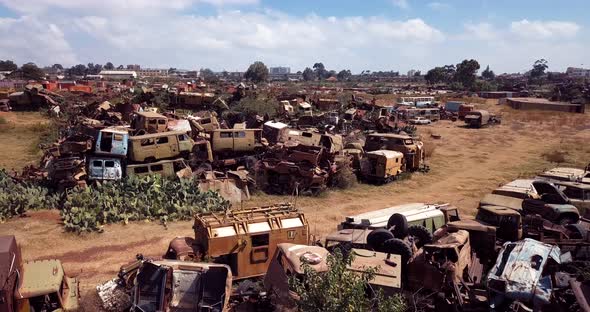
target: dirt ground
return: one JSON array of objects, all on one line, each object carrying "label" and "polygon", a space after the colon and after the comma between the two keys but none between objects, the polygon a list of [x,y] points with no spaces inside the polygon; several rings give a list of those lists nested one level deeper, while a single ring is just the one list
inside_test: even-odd
[{"label": "dirt ground", "polygon": [[[408,179],[381,186],[360,184],[352,189],[330,191],[318,197],[306,197],[294,198],[282,196],[257,195],[243,206],[254,206],[283,201],[292,201],[305,212],[311,226],[311,233],[321,238],[334,229],[344,216],[409,202],[448,203],[458,206],[464,215],[472,215],[480,198],[502,183],[521,177],[530,177],[544,169],[548,169],[558,165],[583,167],[590,162],[590,115],[514,111],[489,103],[481,106],[503,113],[503,123],[498,126],[479,129],[468,129],[461,126],[461,122],[441,121],[429,126],[420,126],[419,131],[425,143],[431,169],[430,173],[417,173]],[[159,224],[142,222],[125,225],[117,224],[104,227],[104,233],[79,235],[64,232],[60,224],[59,213],[55,210],[30,213],[28,217],[17,218],[0,225],[0,235],[14,234],[21,245],[26,259],[60,258],[67,272],[80,278],[85,311],[96,311],[95,286],[115,276],[120,266],[134,259],[135,254],[141,253],[149,257],[159,257],[164,253],[170,240],[177,236],[193,235],[190,222],[177,222],[169,224],[167,228]],[[11,141],[3,133],[0,137],[0,166],[23,164],[16,147],[6,148]],[[560,164],[549,162],[555,152],[565,156],[565,161]],[[436,140],[431,138],[431,134],[440,134],[443,138]]]},{"label": "dirt ground", "polygon": [[30,164],[36,163],[42,154],[37,146],[40,141],[40,137],[52,131],[51,126],[47,118],[38,113],[24,112],[0,112],[0,168],[11,169],[17,169]]}]

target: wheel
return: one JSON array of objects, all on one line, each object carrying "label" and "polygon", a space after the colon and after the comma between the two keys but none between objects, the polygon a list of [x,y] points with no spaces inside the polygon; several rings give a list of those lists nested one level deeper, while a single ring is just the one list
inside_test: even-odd
[{"label": "wheel", "polygon": [[579,224],[569,224],[564,227],[571,232],[569,236],[570,239],[582,239],[586,238],[587,234],[587,230],[583,225]]},{"label": "wheel", "polygon": [[558,222],[560,225],[564,225],[575,224],[578,222],[577,218],[576,218],[573,216],[566,215],[559,218]]},{"label": "wheel", "polygon": [[411,247],[404,241],[395,237],[384,242],[380,250],[377,251],[393,254],[401,255],[402,264],[406,264],[411,257],[413,253]]},{"label": "wheel", "polygon": [[408,235],[413,237],[416,247],[419,248],[423,247],[426,244],[430,244],[433,240],[433,236],[428,229],[423,226],[419,225],[413,225],[408,227]]},{"label": "wheel", "polygon": [[408,232],[408,225],[406,217],[404,215],[398,214],[397,213],[392,215],[389,219],[387,224],[387,228],[390,229],[393,234],[395,238],[404,238],[407,236]]},{"label": "wheel", "polygon": [[394,236],[389,230],[385,229],[377,229],[370,232],[367,236],[367,244],[371,249],[376,250],[380,250],[381,247],[384,242],[390,239],[394,238]]}]

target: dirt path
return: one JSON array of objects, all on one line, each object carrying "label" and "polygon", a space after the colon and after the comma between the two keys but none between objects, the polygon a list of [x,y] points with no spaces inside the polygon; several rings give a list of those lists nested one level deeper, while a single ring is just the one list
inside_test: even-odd
[{"label": "dirt path", "polygon": [[[407,202],[449,202],[459,207],[464,214],[472,214],[479,199],[500,184],[522,176],[530,176],[543,169],[554,166],[541,155],[551,150],[567,150],[567,164],[581,167],[590,162],[590,118],[583,116],[575,120],[546,119],[542,122],[531,120],[524,122],[514,118],[508,119],[502,126],[480,129],[468,129],[460,127],[458,123],[443,121],[435,125],[419,128],[427,145],[436,146],[429,161],[432,170],[427,174],[417,173],[409,179],[382,186],[360,185],[349,190],[332,191],[318,197],[301,197],[296,200],[298,207],[304,210],[311,225],[311,233],[322,236],[332,231],[344,216]],[[80,277],[85,311],[96,311],[95,286],[115,276],[120,266],[133,260],[136,254],[141,253],[149,257],[159,257],[165,252],[169,241],[176,236],[192,236],[191,222],[178,222],[170,224],[168,228],[156,223],[139,222],[126,225],[105,225],[105,232],[80,235],[64,233],[57,211],[32,212],[28,218],[17,218],[0,225],[0,235],[15,234],[22,247],[25,259],[61,258],[67,272]],[[253,206],[295,199],[283,196],[258,195],[244,206]],[[435,140],[430,138],[430,133],[440,134],[443,139]]]}]

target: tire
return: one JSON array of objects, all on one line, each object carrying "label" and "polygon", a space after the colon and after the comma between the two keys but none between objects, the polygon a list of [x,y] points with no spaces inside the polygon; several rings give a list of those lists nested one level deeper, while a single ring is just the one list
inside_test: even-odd
[{"label": "tire", "polygon": [[400,255],[402,260],[402,264],[407,264],[413,253],[411,247],[404,241],[395,237],[384,242],[380,251],[381,252]]},{"label": "tire", "polygon": [[585,239],[587,236],[587,229],[583,226],[580,224],[569,224],[565,226],[565,228],[572,232],[569,236],[570,239]]},{"label": "tire", "polygon": [[569,215],[564,215],[566,216],[561,216],[558,221],[559,224],[564,226],[566,225],[575,224],[579,221],[574,217]]},{"label": "tire", "polygon": [[431,244],[433,240],[433,236],[428,229],[423,226],[419,225],[413,225],[408,227],[408,235],[413,237],[414,238],[414,242],[417,248],[420,248],[427,244]]},{"label": "tire", "polygon": [[394,238],[394,236],[389,230],[385,229],[378,229],[371,231],[367,236],[366,241],[367,239],[367,244],[371,249],[376,250],[380,250],[384,242],[390,239]]},{"label": "tire", "polygon": [[387,224],[387,228],[390,229],[393,234],[395,238],[401,238],[399,239],[405,238],[408,234],[408,225],[406,217],[404,215],[398,214],[397,213],[392,215],[389,219]]}]

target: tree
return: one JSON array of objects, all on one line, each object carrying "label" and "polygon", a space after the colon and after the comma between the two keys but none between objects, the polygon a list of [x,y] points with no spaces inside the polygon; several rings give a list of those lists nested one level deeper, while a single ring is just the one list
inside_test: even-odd
[{"label": "tree", "polygon": [[324,65],[320,62],[321,63],[315,63],[313,66],[314,72],[315,72],[318,79],[321,80],[325,78],[326,78],[327,72]]},{"label": "tree", "polygon": [[545,73],[545,71],[548,67],[547,63],[548,63],[545,59],[541,59],[536,61],[533,65],[533,69],[531,70],[530,75],[532,79],[536,79],[542,77]]},{"label": "tree", "polygon": [[257,83],[268,80],[269,74],[269,70],[265,64],[259,61],[257,61],[252,64],[249,67],[244,75],[245,78]]},{"label": "tree", "polygon": [[115,68],[112,62],[108,62],[104,65],[104,69],[107,70],[111,70],[115,69]]},{"label": "tree", "polygon": [[352,75],[351,71],[349,70],[341,70],[336,76],[339,81],[344,81],[349,79]]},{"label": "tree", "polygon": [[66,70],[66,74],[70,76],[83,76],[87,74],[88,68],[83,64],[79,64],[74,66]]},{"label": "tree", "polygon": [[311,81],[315,79],[315,74],[313,70],[310,68],[308,67],[303,71],[302,76],[305,81]]},{"label": "tree", "polygon": [[30,62],[25,64],[21,67],[22,74],[24,79],[37,80],[41,80],[45,75],[45,73],[35,64]]},{"label": "tree", "polygon": [[381,311],[400,312],[408,310],[407,304],[401,295],[396,295],[385,298],[379,291],[373,301],[366,297],[366,291],[369,287],[368,283],[375,275],[375,270],[370,269],[360,274],[346,268],[352,262],[352,256],[345,257],[337,250],[333,255],[329,254],[327,260],[328,272],[317,272],[308,264],[303,265],[304,272],[301,279],[292,277],[289,281],[290,287],[301,297],[297,302],[299,311],[307,312],[316,311],[338,312],[343,311]]},{"label": "tree", "polygon": [[421,71],[417,71],[414,73],[414,77],[420,77],[421,75]]},{"label": "tree", "polygon": [[495,74],[491,69],[490,71],[489,64],[484,71],[482,73],[482,78],[486,80],[494,80],[495,78]]},{"label": "tree", "polygon": [[14,71],[18,69],[18,67],[13,61],[9,60],[4,60],[6,61],[0,60],[0,71]]},{"label": "tree", "polygon": [[208,68],[205,68],[200,70],[200,75],[206,83],[213,83],[218,81],[218,77],[217,76],[212,70]]},{"label": "tree", "polygon": [[465,60],[456,66],[456,70],[455,75],[453,80],[462,84],[466,88],[472,89],[476,80],[476,74],[480,67],[479,63],[476,60],[472,59],[470,60]]},{"label": "tree", "polygon": [[455,75],[456,70],[454,65],[446,65],[441,67],[436,67],[428,71],[425,76],[425,80],[430,84],[443,83],[450,83]]},{"label": "tree", "polygon": [[62,65],[60,64],[56,64],[58,63],[54,64],[50,67],[55,70],[60,70],[60,71],[64,69]]},{"label": "tree", "polygon": [[119,70],[123,70],[125,67],[122,65],[120,65],[116,68]]},{"label": "tree", "polygon": [[86,74],[89,74],[94,75],[99,74],[103,67],[102,65],[98,64],[88,63],[86,71]]}]

